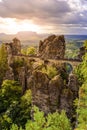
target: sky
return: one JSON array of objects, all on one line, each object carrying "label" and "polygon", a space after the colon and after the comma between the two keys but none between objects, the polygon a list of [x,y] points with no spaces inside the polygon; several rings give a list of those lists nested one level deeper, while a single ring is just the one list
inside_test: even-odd
[{"label": "sky", "polygon": [[14,34],[20,31],[31,31],[39,33],[47,33],[66,34],[87,34],[87,0],[0,0],[0,33]]}]

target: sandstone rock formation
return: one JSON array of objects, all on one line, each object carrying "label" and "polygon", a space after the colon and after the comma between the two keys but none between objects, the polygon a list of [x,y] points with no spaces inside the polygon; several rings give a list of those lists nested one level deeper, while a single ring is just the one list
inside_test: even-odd
[{"label": "sandstone rock formation", "polygon": [[50,80],[48,88],[49,89],[49,93],[50,105],[50,111],[53,112],[54,112],[59,109],[60,100],[60,96],[63,89],[64,89],[63,78],[62,80],[61,76],[58,75],[56,76],[52,79]]},{"label": "sandstone rock formation", "polygon": [[60,110],[65,110],[67,115],[69,118],[70,119],[72,119],[73,111],[73,100],[74,102],[73,98],[73,94],[71,90],[67,88],[68,89],[62,89],[62,92],[60,96],[60,101],[59,110],[62,111]]},{"label": "sandstone rock formation", "polygon": [[39,46],[39,56],[45,59],[48,59],[46,58],[51,59],[49,58],[54,59],[63,59],[65,54],[65,39],[63,35],[58,36],[54,35],[50,36],[43,41],[40,41]]},{"label": "sandstone rock formation", "polygon": [[79,89],[78,84],[78,80],[76,75],[71,73],[69,76],[68,86],[71,91],[72,91],[73,95],[73,97],[74,99],[78,97],[78,93]]},{"label": "sandstone rock formation", "polygon": [[12,52],[12,55],[16,55],[21,53],[21,46],[20,39],[19,41],[16,37],[15,39],[14,37],[13,42],[9,43],[5,43],[5,45],[7,49],[8,54],[11,54]]},{"label": "sandstone rock formation", "polygon": [[9,43],[5,43],[6,51],[7,49],[8,59],[8,65],[10,66],[13,62],[13,55],[16,55],[21,53],[21,46],[20,39],[19,41],[16,37],[15,39],[14,37],[13,42]]},{"label": "sandstone rock formation", "polygon": [[14,76],[13,69],[10,67],[9,66],[6,72],[5,77],[4,76],[3,80],[9,79],[7,80],[14,80]]},{"label": "sandstone rock formation", "polygon": [[[13,43],[6,44],[8,55],[8,64],[11,68],[6,72],[6,76],[5,79],[11,79],[12,76],[12,79],[19,81],[23,89],[23,93],[22,94],[27,90],[25,89],[31,89],[32,93],[32,105],[36,105],[40,110],[44,111],[45,114],[48,114],[50,112],[55,112],[56,110],[61,111],[62,109],[66,110],[68,117],[72,118],[73,108],[73,101],[77,98],[78,94],[78,86],[77,79],[74,75],[70,75],[69,78],[66,70],[66,66],[64,63],[58,62],[54,62],[50,60],[42,60],[38,58],[34,59],[20,56],[14,56],[20,53],[20,43],[18,39],[18,42],[16,38],[15,40],[14,38]],[[65,50],[65,41],[64,36],[57,36],[53,35],[49,37],[42,42],[40,42],[39,49],[39,53],[42,58],[64,58]],[[42,71],[43,68],[47,69],[47,68],[51,66],[51,67],[55,67],[57,72],[55,76],[53,77],[51,79],[47,73]]]},{"label": "sandstone rock formation", "polygon": [[35,105],[39,107],[40,109],[41,110],[45,112],[45,114],[49,113],[50,111],[49,105],[50,107],[49,101],[49,97],[48,86],[49,80],[47,75],[39,71],[34,71],[30,77],[28,83],[29,85],[28,86],[32,91],[32,105]]}]

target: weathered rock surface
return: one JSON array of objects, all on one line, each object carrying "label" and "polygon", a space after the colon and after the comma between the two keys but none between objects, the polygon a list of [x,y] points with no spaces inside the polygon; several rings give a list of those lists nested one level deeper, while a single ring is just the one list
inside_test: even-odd
[{"label": "weathered rock surface", "polygon": [[14,80],[14,75],[13,70],[10,66],[6,72],[5,76],[3,80],[7,80],[6,79],[10,80]]},{"label": "weathered rock surface", "polygon": [[50,80],[48,88],[49,90],[50,106],[51,113],[52,112],[56,112],[54,111],[58,110],[60,101],[60,97],[62,90],[64,86],[62,78],[58,75],[56,76],[52,79]]},{"label": "weathered rock surface", "polygon": [[[59,62],[59,63],[51,61],[52,60],[42,60],[38,58],[34,59],[25,57],[15,56],[13,55],[17,55],[21,53],[20,41],[14,38],[13,43],[6,44],[6,46],[8,54],[8,66],[10,66],[9,70],[6,73],[5,79],[13,79],[19,81],[22,86],[23,90],[23,94],[26,90],[27,89],[31,89],[32,93],[32,105],[36,105],[41,110],[45,112],[45,114],[48,114],[50,112],[55,112],[56,110],[61,111],[62,109],[66,110],[68,117],[72,118],[73,108],[73,102],[76,98],[78,95],[78,87],[77,78],[73,74],[68,77],[68,75],[66,69],[66,65],[63,63]],[[59,36],[53,35],[42,41],[40,42],[39,47],[39,53],[40,57],[45,58],[64,58],[65,50],[65,41],[64,36]],[[51,67],[55,67],[57,71],[56,75],[52,78],[49,78],[46,72],[44,71],[43,73],[42,68],[46,69],[51,66]],[[68,85],[67,83],[68,81]]]},{"label": "weathered rock surface", "polygon": [[79,89],[78,84],[78,80],[76,75],[71,73],[69,76],[69,80],[68,85],[69,89],[72,91],[73,95],[73,99],[76,99],[74,98],[78,97],[78,93]]},{"label": "weathered rock surface", "polygon": [[50,36],[43,41],[40,41],[39,46],[39,56],[46,59],[48,58],[51,59],[49,58],[54,59],[56,59],[54,58],[59,59],[63,59],[65,54],[65,39],[63,35],[58,36],[54,35]]},{"label": "weathered rock surface", "polygon": [[60,97],[60,103],[59,107],[60,111],[63,110],[65,110],[69,118],[72,118],[73,110],[73,94],[71,90],[69,89],[63,89]]},{"label": "weathered rock surface", "polygon": [[13,55],[16,55],[21,53],[21,46],[20,39],[19,41],[16,37],[15,39],[14,37],[13,42],[9,43],[5,43],[6,51],[7,49],[8,59],[8,65],[10,66],[13,62]]},{"label": "weathered rock surface", "polygon": [[38,106],[40,109],[41,110],[45,112],[46,115],[49,111],[50,113],[49,104],[49,96],[48,89],[49,79],[47,75],[39,71],[34,71],[29,79],[28,84],[29,89],[33,90],[32,91],[32,104]]},{"label": "weathered rock surface", "polygon": [[19,41],[16,37],[15,39],[14,37],[13,42],[9,43],[5,43],[5,45],[7,49],[8,54],[16,55],[21,53],[21,46],[20,39]]},{"label": "weathered rock surface", "polygon": [[21,67],[18,73],[18,78],[20,83],[22,87],[22,94],[24,94],[25,90],[26,92],[27,86],[27,71],[25,67],[26,66],[22,67]]}]

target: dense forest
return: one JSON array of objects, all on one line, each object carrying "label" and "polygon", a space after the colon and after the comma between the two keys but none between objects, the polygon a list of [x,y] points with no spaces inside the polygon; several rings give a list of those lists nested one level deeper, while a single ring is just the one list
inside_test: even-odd
[{"label": "dense forest", "polygon": [[[32,91],[29,89],[28,89],[23,93],[22,87],[19,81],[15,80],[4,79],[6,71],[7,71],[9,66],[8,67],[7,58],[7,53],[4,45],[3,43],[0,47],[0,130],[72,130],[72,123],[70,119],[68,118],[65,110],[60,111],[62,112],[57,111],[53,113],[48,113],[47,115],[42,111],[36,106],[32,106]],[[74,130],[86,130],[87,128],[87,108],[86,110],[87,104],[87,52],[83,57],[83,61],[75,68],[74,72],[77,76],[79,81],[79,93],[78,91],[79,96],[74,100],[73,105],[74,105],[76,109],[75,115],[72,116],[75,116]],[[73,43],[71,43],[67,45],[66,57],[71,58],[76,58],[77,56],[78,48],[76,44],[74,47]],[[51,67],[45,68],[45,66],[42,70],[42,72],[47,74],[51,80],[57,73],[56,69],[55,67]],[[22,49],[22,51],[21,52],[26,55],[34,55],[37,53],[36,48],[32,47],[26,49]],[[27,65],[27,61],[19,60],[15,60],[14,65],[14,67],[17,66],[17,69],[26,63]],[[69,49],[74,50],[74,51],[73,55],[70,55],[70,51],[68,51]],[[87,50],[87,40],[84,45]],[[65,84],[67,80],[65,80],[66,78],[65,77],[64,82]]]}]

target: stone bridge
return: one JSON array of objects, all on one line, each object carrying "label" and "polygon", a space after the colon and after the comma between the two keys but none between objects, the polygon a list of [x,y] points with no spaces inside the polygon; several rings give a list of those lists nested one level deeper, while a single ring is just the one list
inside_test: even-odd
[{"label": "stone bridge", "polygon": [[14,57],[20,57],[25,59],[26,58],[30,60],[34,60],[34,61],[38,62],[42,61],[40,62],[46,62],[59,63],[65,63],[66,65],[70,65],[72,68],[73,69],[78,66],[81,62],[80,60],[76,59],[44,59],[37,56],[33,56],[23,55],[18,54],[20,55],[14,55]]}]

